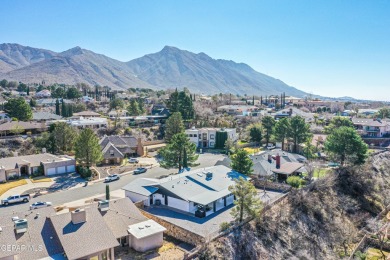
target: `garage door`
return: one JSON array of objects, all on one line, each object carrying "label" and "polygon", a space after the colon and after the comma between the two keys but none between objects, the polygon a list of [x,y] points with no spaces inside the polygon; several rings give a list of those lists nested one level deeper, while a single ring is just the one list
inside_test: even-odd
[{"label": "garage door", "polygon": [[71,166],[67,166],[67,172],[70,173],[75,172],[75,166],[73,165],[69,165]]},{"label": "garage door", "polygon": [[66,173],[66,167],[64,166],[60,166],[62,167],[57,167],[57,173],[60,174]]},{"label": "garage door", "polygon": [[57,174],[56,173],[56,169],[54,168],[50,168],[48,169],[47,170],[47,174],[48,176],[53,175]]}]

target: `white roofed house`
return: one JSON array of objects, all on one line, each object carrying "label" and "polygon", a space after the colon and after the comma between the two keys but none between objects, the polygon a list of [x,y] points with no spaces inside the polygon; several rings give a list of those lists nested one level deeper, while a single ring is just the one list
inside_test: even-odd
[{"label": "white roofed house", "polygon": [[195,170],[172,176],[161,179],[140,178],[123,187],[125,191],[126,197],[130,198],[133,202],[138,202],[143,201],[145,206],[156,205],[162,205],[177,210],[193,214],[198,217],[204,217],[212,214],[234,203],[234,196],[228,189],[230,185],[235,185],[235,180],[241,177],[247,180],[251,178],[234,171],[227,167],[222,165],[217,166]]}]

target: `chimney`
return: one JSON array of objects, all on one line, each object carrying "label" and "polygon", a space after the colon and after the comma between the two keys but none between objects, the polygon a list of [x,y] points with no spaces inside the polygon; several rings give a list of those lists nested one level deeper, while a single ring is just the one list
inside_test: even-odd
[{"label": "chimney", "polygon": [[276,168],[279,169],[280,169],[281,162],[281,158],[279,154],[277,154],[276,157]]},{"label": "chimney", "polygon": [[271,163],[272,163],[272,155],[270,154],[268,154],[268,162]]},{"label": "chimney", "polygon": [[109,200],[103,200],[98,202],[98,207],[101,212],[108,211],[109,209]]},{"label": "chimney", "polygon": [[86,213],[84,209],[81,209],[79,208],[71,212],[71,220],[73,224],[77,224],[81,223],[86,222]]},{"label": "chimney", "polygon": [[28,223],[26,219],[17,219],[15,220],[14,221],[14,225],[16,234],[24,233],[26,232],[28,227]]}]

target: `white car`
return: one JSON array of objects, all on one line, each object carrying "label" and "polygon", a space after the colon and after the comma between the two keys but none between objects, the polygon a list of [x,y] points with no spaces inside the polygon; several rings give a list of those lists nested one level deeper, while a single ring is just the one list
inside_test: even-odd
[{"label": "white car", "polygon": [[131,158],[127,161],[130,163],[139,163],[139,160],[135,158]]},{"label": "white car", "polygon": [[119,175],[115,174],[111,175],[110,175],[105,178],[105,182],[109,182],[113,181],[118,180],[120,179]]},{"label": "white car", "polygon": [[37,209],[39,208],[52,206],[52,203],[50,202],[36,202],[34,203],[31,205],[30,206],[31,211],[33,209]]}]

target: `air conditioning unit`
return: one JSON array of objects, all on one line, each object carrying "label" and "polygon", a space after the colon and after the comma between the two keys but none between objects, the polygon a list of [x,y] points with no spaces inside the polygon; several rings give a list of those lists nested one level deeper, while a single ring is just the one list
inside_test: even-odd
[{"label": "air conditioning unit", "polygon": [[21,233],[25,233],[27,231],[28,225],[27,219],[17,219],[19,220],[15,220],[14,223],[15,230],[17,234]]},{"label": "air conditioning unit", "polygon": [[108,211],[109,209],[109,200],[102,200],[104,201],[100,201],[98,202],[98,206],[99,210],[103,212],[104,211]]}]

